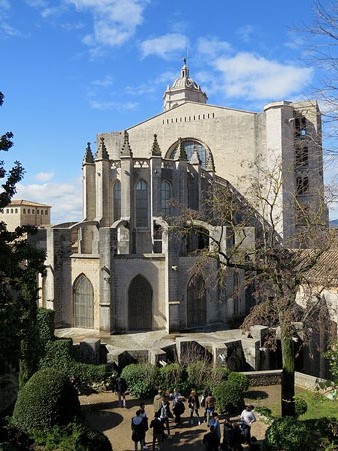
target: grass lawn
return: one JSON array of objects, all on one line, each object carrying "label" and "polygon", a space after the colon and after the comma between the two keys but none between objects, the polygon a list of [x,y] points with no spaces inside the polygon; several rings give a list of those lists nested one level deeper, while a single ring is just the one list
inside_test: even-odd
[{"label": "grass lawn", "polygon": [[[306,401],[308,406],[308,411],[298,419],[300,420],[317,419],[325,417],[338,417],[338,400],[330,400],[324,397],[320,396],[316,393],[305,389],[296,387],[296,396],[298,396]],[[266,407],[272,410],[272,415],[277,417],[281,415],[281,392],[279,384],[274,386],[252,387],[251,386],[245,397],[245,402],[253,404],[256,407]]]},{"label": "grass lawn", "polygon": [[304,389],[300,388],[296,388],[296,396],[298,396],[306,401],[308,406],[308,409],[306,413],[300,417],[300,420],[317,419],[324,417],[337,417],[338,413],[338,400],[330,400],[315,393],[311,391]]}]

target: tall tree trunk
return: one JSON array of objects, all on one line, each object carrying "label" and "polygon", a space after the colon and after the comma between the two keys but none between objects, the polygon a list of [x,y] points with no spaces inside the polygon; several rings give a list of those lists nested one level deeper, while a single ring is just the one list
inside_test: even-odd
[{"label": "tall tree trunk", "polygon": [[282,401],[282,416],[295,416],[295,372],[294,349],[294,345],[292,337],[287,336],[286,337],[282,327],[281,332],[282,358],[283,365],[282,382],[281,393]]}]

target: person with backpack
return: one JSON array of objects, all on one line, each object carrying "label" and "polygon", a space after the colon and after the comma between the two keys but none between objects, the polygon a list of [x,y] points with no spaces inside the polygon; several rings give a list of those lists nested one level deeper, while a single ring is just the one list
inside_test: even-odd
[{"label": "person with backpack", "polygon": [[185,398],[179,397],[178,397],[176,402],[173,408],[174,418],[175,425],[176,427],[180,427],[181,425],[181,417],[183,414],[185,410],[185,408],[183,400]]},{"label": "person with backpack", "polygon": [[140,449],[141,451],[148,448],[145,445],[145,439],[146,427],[145,420],[142,414],[141,410],[137,410],[136,415],[132,418],[131,423],[132,435],[132,439],[134,442],[134,447],[135,451],[138,451],[138,445],[140,442]]},{"label": "person with backpack", "polygon": [[127,384],[124,378],[118,376],[115,381],[115,390],[118,396],[119,407],[126,407],[126,397],[125,397],[127,389]]},{"label": "person with backpack", "polygon": [[204,435],[203,440],[204,447],[205,451],[218,451],[219,447],[219,442],[220,444],[219,438],[215,432],[213,424],[211,427],[210,425],[210,431]]}]

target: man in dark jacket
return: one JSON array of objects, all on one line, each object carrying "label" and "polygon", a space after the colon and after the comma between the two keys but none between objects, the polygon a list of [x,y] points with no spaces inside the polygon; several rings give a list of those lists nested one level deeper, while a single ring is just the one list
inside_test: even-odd
[{"label": "man in dark jacket", "polygon": [[215,432],[215,430],[214,425],[210,426],[210,432],[206,433],[203,438],[203,443],[205,447],[205,451],[218,451],[220,443],[220,442],[219,438]]},{"label": "man in dark jacket", "polygon": [[162,443],[164,439],[164,434],[165,426],[160,417],[160,413],[159,412],[155,412],[154,418],[151,422],[149,427],[153,429],[153,442],[152,449],[155,450],[156,448],[156,441],[158,444],[158,448],[160,451],[162,447]]},{"label": "man in dark jacket", "polygon": [[115,381],[115,390],[118,396],[119,406],[122,407],[126,407],[126,400],[125,395],[127,390],[127,386],[126,382],[123,377],[118,376]]},{"label": "man in dark jacket", "polygon": [[146,449],[145,444],[145,440],[146,426],[144,418],[142,414],[141,410],[137,410],[136,415],[132,418],[131,422],[132,436],[132,440],[134,441],[135,447],[135,451],[139,450],[138,449],[138,445],[140,442],[140,450]]}]

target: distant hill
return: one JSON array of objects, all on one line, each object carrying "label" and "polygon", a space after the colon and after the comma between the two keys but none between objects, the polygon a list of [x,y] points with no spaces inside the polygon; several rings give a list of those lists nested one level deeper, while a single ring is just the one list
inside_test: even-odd
[{"label": "distant hill", "polygon": [[333,219],[335,220],[331,220],[329,223],[329,226],[332,227],[338,227],[338,219]]}]

